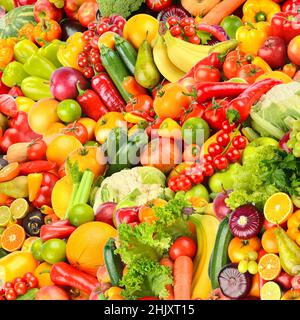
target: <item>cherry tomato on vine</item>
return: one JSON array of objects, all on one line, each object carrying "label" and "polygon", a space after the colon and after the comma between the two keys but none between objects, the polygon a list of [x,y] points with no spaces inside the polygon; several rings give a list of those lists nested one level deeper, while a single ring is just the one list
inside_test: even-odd
[{"label": "cherry tomato on vine", "polygon": [[226,147],[230,141],[230,137],[228,133],[224,132],[223,133],[222,131],[217,134],[216,140],[218,144],[224,147]]},{"label": "cherry tomato on vine", "polygon": [[172,16],[168,18],[167,23],[170,25],[168,26],[172,26],[175,25],[179,23],[179,18],[176,16]]},{"label": "cherry tomato on vine", "polygon": [[214,173],[214,169],[211,163],[206,163],[205,165],[204,163],[203,172],[204,176],[209,177],[213,175]]},{"label": "cherry tomato on vine", "polygon": [[10,288],[6,291],[5,296],[6,300],[16,300],[17,296],[17,295],[14,289],[12,288]]},{"label": "cherry tomato on vine", "polygon": [[223,150],[223,148],[217,143],[211,143],[208,147],[208,151],[209,155],[213,156],[213,157],[220,154]]},{"label": "cherry tomato on vine", "polygon": [[210,127],[216,130],[221,130],[222,128],[222,124],[226,119],[226,113],[225,111],[229,104],[230,103],[226,100],[222,99],[216,99],[218,100],[213,99],[211,103],[209,103],[204,113],[204,118],[208,123]]},{"label": "cherry tomato on vine", "polygon": [[214,168],[216,168],[218,170],[223,170],[227,168],[229,164],[228,159],[227,160],[226,156],[219,154],[221,155],[218,155],[214,158],[212,163]]},{"label": "cherry tomato on vine", "polygon": [[170,28],[170,32],[173,36],[177,36],[181,34],[182,30],[180,27],[181,26],[175,25]]},{"label": "cherry tomato on vine", "polygon": [[195,81],[198,82],[219,82],[221,78],[221,74],[219,70],[216,68],[212,66],[205,65],[201,65],[195,70],[194,77]]},{"label": "cherry tomato on vine", "polygon": [[240,150],[245,148],[247,144],[247,142],[246,138],[240,135],[237,135],[237,136],[233,138],[232,143],[232,145],[236,148]]},{"label": "cherry tomato on vine", "polygon": [[224,122],[223,120],[222,127],[223,128],[221,128],[224,132],[229,133],[233,131],[236,127],[236,124],[235,123],[229,124],[231,123],[227,120],[225,120]]},{"label": "cherry tomato on vine", "polygon": [[196,35],[192,35],[194,36],[188,37],[188,41],[193,44],[199,44],[201,43],[201,39]]},{"label": "cherry tomato on vine", "polygon": [[14,289],[16,293],[18,296],[21,295],[25,294],[27,291],[27,287],[26,283],[22,282],[19,282],[14,285]]},{"label": "cherry tomato on vine", "polygon": [[238,149],[231,147],[233,148],[228,148],[230,149],[226,152],[226,156],[228,160],[232,163],[238,162],[239,161],[241,157],[240,153]]},{"label": "cherry tomato on vine", "polygon": [[177,257],[183,256],[187,256],[191,258],[195,256],[197,250],[197,246],[194,240],[189,237],[183,236],[178,238],[177,238],[171,247],[169,251],[169,255],[171,259],[175,261]]}]

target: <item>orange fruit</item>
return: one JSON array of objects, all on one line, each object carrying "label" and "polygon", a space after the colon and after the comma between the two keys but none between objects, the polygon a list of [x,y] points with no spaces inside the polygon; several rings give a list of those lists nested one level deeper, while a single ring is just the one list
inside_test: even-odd
[{"label": "orange fruit", "polygon": [[288,219],[291,215],[293,211],[293,203],[290,197],[286,193],[278,192],[269,197],[264,206],[264,213],[266,220],[274,224],[281,224],[288,220]]},{"label": "orange fruit", "polygon": [[291,289],[287,291],[286,291],[282,297],[281,300],[300,300],[300,289]]},{"label": "orange fruit", "polygon": [[9,252],[12,252],[20,249],[22,246],[26,236],[25,231],[20,225],[16,224],[11,224],[13,225],[8,226],[2,234],[1,237],[1,244],[3,249]]},{"label": "orange fruit", "polygon": [[105,244],[106,244],[109,238],[117,236],[117,230],[108,224],[101,222],[97,222],[93,221],[81,225],[72,233],[67,242],[66,249],[66,255],[68,260],[70,264],[78,269],[94,276],[96,276],[98,268],[105,263],[103,253]]},{"label": "orange fruit", "polygon": [[264,250],[268,253],[277,253],[279,252],[278,249],[276,237],[274,231],[276,228],[277,227],[272,227],[264,232],[261,240],[262,246]]},{"label": "orange fruit", "polygon": [[267,280],[272,280],[274,279],[280,274],[281,270],[281,265],[279,257],[275,254],[271,253],[270,253],[263,255],[260,259],[258,265],[258,271],[262,279]]}]

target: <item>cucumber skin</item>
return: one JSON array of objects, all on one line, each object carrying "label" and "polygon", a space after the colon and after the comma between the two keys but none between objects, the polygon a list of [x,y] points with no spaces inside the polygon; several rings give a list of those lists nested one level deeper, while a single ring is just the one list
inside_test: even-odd
[{"label": "cucumber skin", "polygon": [[137,53],[135,49],[124,39],[124,41],[122,38],[122,41],[118,43],[116,43],[116,49],[127,68],[130,72],[133,76],[134,75],[134,71],[137,58]]},{"label": "cucumber skin", "polygon": [[113,286],[118,286],[121,279],[121,269],[122,269],[120,257],[119,255],[115,255],[114,252],[115,248],[115,244],[114,239],[110,238],[107,242],[104,248],[104,257],[106,268]]},{"label": "cucumber skin", "polygon": [[230,241],[234,238],[229,228],[229,218],[225,217],[221,222],[218,229],[215,245],[210,259],[209,268],[209,276],[211,280],[212,288],[215,289],[219,287],[218,277],[219,271],[220,273],[221,268],[229,262],[228,253],[228,248]]}]

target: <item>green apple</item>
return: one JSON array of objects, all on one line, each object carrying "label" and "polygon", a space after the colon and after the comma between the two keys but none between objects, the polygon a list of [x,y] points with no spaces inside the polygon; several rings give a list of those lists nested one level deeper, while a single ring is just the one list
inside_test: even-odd
[{"label": "green apple", "polygon": [[210,198],[209,193],[207,189],[204,185],[201,184],[193,186],[190,190],[185,193],[185,197],[188,201],[191,197],[203,198],[208,202],[210,202]]},{"label": "green apple", "polygon": [[246,148],[244,149],[243,154],[242,161],[243,163],[253,155],[254,153],[259,151],[258,147],[262,146],[269,145],[276,147],[279,147],[279,142],[276,140],[272,138],[268,137],[259,137],[248,144]]},{"label": "green apple", "polygon": [[234,164],[229,165],[228,169],[215,173],[214,175],[210,177],[208,184],[210,189],[212,193],[219,193],[223,191],[223,189],[228,190],[232,189],[233,188],[234,180],[233,176],[234,177],[233,173],[234,173],[237,167],[242,166],[238,163],[234,163]]}]

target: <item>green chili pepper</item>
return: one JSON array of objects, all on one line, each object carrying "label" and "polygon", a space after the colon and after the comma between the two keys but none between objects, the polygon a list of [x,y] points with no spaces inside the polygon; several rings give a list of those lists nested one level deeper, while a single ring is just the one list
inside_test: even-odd
[{"label": "green chili pepper", "polygon": [[28,59],[24,65],[24,69],[29,75],[38,77],[50,80],[52,74],[56,69],[55,65],[54,64],[44,57],[40,56],[37,52]]},{"label": "green chili pepper", "polygon": [[31,41],[26,39],[17,43],[14,47],[14,54],[15,60],[24,64],[33,54],[38,52],[38,47]]},{"label": "green chili pepper", "polygon": [[2,78],[2,82],[8,87],[12,87],[16,85],[20,86],[22,82],[28,75],[25,71],[22,64],[20,62],[14,61],[8,64],[5,68],[3,72]]},{"label": "green chili pepper", "polygon": [[28,77],[22,81],[21,88],[21,89],[25,96],[35,101],[37,101],[44,98],[53,98],[53,95],[51,94],[50,87],[50,82],[45,79],[37,77],[31,76],[32,77]]},{"label": "green chili pepper", "polygon": [[62,66],[57,57],[57,53],[59,48],[61,45],[65,45],[65,42],[56,39],[51,42],[45,45],[38,50],[39,54],[50,61],[58,68]]}]

